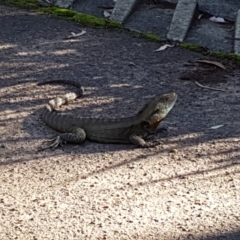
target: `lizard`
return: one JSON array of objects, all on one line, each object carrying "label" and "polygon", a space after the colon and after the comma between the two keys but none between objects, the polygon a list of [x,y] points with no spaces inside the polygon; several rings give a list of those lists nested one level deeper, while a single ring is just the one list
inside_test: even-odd
[{"label": "lizard", "polygon": [[77,81],[71,80],[50,80],[48,81],[41,82],[37,85],[42,85],[56,83],[63,83],[73,85],[79,88],[77,92],[68,93],[61,97],[57,97],[49,101],[42,110],[41,117],[45,124],[61,133],[61,134],[48,141],[51,143],[47,148],[55,149],[59,146],[62,146],[68,142],[73,143],[82,143],[86,139],[97,142],[106,143],[132,143],[139,147],[146,148],[156,146],[155,142],[147,142],[145,141],[148,135],[152,135],[156,133],[158,125],[168,114],[174,106],[177,99],[177,94],[174,92],[156,96],[146,103],[144,107],[135,116],[115,119],[99,118],[87,118],[68,116],[59,114],[57,111],[62,105],[74,100],[83,95],[83,87]]}]

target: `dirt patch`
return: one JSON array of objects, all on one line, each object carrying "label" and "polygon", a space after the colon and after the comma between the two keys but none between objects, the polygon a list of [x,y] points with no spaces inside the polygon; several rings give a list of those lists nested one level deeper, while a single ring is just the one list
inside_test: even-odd
[{"label": "dirt patch", "polygon": [[233,64],[233,63],[227,60],[223,60],[221,61],[209,58],[207,59],[203,59],[203,61],[206,60],[218,64],[222,64],[222,66],[226,69],[222,69],[221,66],[212,65],[208,63],[197,63],[197,58],[194,62],[185,63],[185,69],[183,69],[180,78],[182,80],[195,82],[196,81],[200,83],[208,83],[213,84],[222,83],[226,83],[231,76],[234,76],[234,72],[238,66],[237,64]]},{"label": "dirt patch", "polygon": [[181,80],[193,81],[197,81],[201,83],[225,83],[227,82],[227,78],[226,73],[222,70],[216,69],[210,70],[212,69],[197,69],[199,70],[190,71],[186,71],[181,77],[180,76]]},{"label": "dirt patch", "polygon": [[[79,33],[84,28],[73,23],[12,8],[1,7],[0,12],[1,29],[0,44],[2,52],[0,56],[0,129],[1,135],[0,148],[0,239],[167,239],[239,239],[240,217],[239,212],[240,168],[239,136],[240,132],[239,121],[240,117],[239,70],[233,68],[233,74],[225,76],[227,81],[213,84],[217,87],[224,88],[227,92],[219,92],[203,89],[189,81],[181,81],[180,77],[186,69],[184,64],[203,56],[180,48],[174,48],[158,53],[154,52],[160,44],[135,37],[120,31],[85,28],[86,34],[79,39],[63,40],[72,32]],[[156,94],[175,91],[178,95],[178,103],[161,126],[168,126],[168,136],[162,139],[162,144],[152,149],[138,149],[131,145],[98,144],[86,141],[83,145],[69,145],[54,151],[49,150],[41,152],[36,151],[42,142],[58,133],[43,124],[39,117],[38,111],[50,99],[72,89],[67,86],[48,86],[36,87],[36,83],[50,79],[79,80],[86,90],[86,95],[72,104],[63,108],[65,114],[82,117],[111,117],[116,118],[129,116],[138,112],[148,98]],[[224,125],[216,129],[210,128],[220,124]]]},{"label": "dirt patch", "polygon": [[226,83],[229,76],[233,71],[233,68],[231,67],[226,70],[220,69],[219,67],[205,64],[207,65],[205,66],[204,64],[200,63],[193,62],[193,63],[186,64],[186,69],[182,71],[182,74],[180,78],[181,80],[192,81],[197,81],[201,83]]}]

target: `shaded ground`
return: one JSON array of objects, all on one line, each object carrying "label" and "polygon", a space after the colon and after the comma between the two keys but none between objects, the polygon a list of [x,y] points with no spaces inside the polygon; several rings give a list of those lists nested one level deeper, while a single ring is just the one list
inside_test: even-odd
[{"label": "shaded ground", "polygon": [[[218,92],[200,88],[192,81],[179,80],[183,74],[190,74],[195,70],[183,65],[190,60],[202,58],[199,54],[176,48],[156,53],[159,44],[135,37],[122,32],[86,28],[87,34],[78,39],[62,40],[72,32],[78,33],[82,29],[76,24],[11,8],[1,7],[0,12],[1,31],[0,36],[0,130],[1,134],[0,191],[0,239],[7,239],[176,239],[240,239],[239,193],[240,185],[239,135],[240,99],[239,70],[231,66],[221,82],[216,81],[204,82],[209,86],[223,89],[227,92]],[[68,145],[62,149],[41,152],[37,151],[42,142],[56,133],[44,125],[39,119],[38,111],[49,99],[70,89],[68,86],[46,86],[37,88],[35,82],[49,79],[78,79],[85,87],[86,93],[83,98],[63,109],[68,114],[97,117],[102,116],[113,117],[128,116],[137,112],[149,96],[160,93],[174,91],[180,96],[176,106],[163,124],[169,128],[168,138],[162,138],[162,144],[152,149],[137,149],[130,145],[112,145],[87,142],[82,145]],[[214,130],[209,127],[224,124],[222,128]],[[171,149],[177,149],[177,153],[172,153]],[[213,77],[209,70],[209,78]]]}]

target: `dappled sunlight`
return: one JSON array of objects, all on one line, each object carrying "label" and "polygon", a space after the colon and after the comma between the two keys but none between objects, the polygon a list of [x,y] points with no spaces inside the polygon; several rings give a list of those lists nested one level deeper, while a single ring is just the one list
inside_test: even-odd
[{"label": "dappled sunlight", "polygon": [[129,84],[112,84],[108,87],[113,88],[117,88],[128,87],[132,86]]},{"label": "dappled sunlight", "polygon": [[[23,118],[28,116],[33,109],[32,107],[24,107],[24,110],[12,110],[8,109],[10,110],[5,110],[4,112],[0,112],[0,116],[0,121],[11,120],[23,119]],[[2,118],[4,118],[4,120],[1,119]]]},{"label": "dappled sunlight", "polygon": [[[4,117],[4,120],[9,120],[18,119],[19,115],[19,114],[20,113],[15,110],[5,110],[5,111],[0,113],[0,118]],[[21,113],[22,115],[22,112]]]},{"label": "dappled sunlight", "polygon": [[77,49],[67,49],[63,50],[59,50],[50,52],[54,55],[60,55],[73,54],[77,54],[79,57],[79,53],[75,50]]},{"label": "dappled sunlight", "polygon": [[[60,40],[44,41],[41,40],[37,42],[39,43],[33,46],[34,47],[41,47],[45,45],[53,45],[63,43],[76,43],[84,41],[87,41],[84,39],[62,39]],[[64,38],[64,36],[62,37]]]},{"label": "dappled sunlight", "polygon": [[[21,67],[28,67],[28,70],[20,71],[13,73],[9,72],[1,75],[1,78],[5,79],[20,78],[26,76],[27,76],[34,73],[34,74],[43,72],[48,70],[55,69],[61,69],[66,67],[70,65],[68,64],[59,64],[57,65],[52,63],[47,65],[49,66],[43,65],[42,66],[38,64],[38,66],[36,69],[37,63],[33,62],[34,63],[27,63],[25,66],[25,63],[21,63]],[[0,63],[0,67],[2,67],[1,65]],[[31,65],[31,69],[30,67]]]},{"label": "dappled sunlight", "polygon": [[14,59],[14,62],[10,60],[6,61],[8,62],[4,61],[1,61],[0,63],[0,67],[4,70],[16,70],[16,67],[18,71],[20,69],[18,68],[25,67],[23,68],[28,68],[36,65],[36,62],[34,61],[28,62],[30,61],[26,62],[21,62],[21,64],[16,66],[15,63],[16,60],[17,62],[17,59]]},{"label": "dappled sunlight", "polygon": [[18,52],[14,55],[19,56],[31,56],[43,54],[43,52],[41,51],[29,51],[25,52]]},{"label": "dappled sunlight", "polygon": [[15,44],[0,44],[0,50],[3,50],[11,48],[15,48],[18,46]]}]

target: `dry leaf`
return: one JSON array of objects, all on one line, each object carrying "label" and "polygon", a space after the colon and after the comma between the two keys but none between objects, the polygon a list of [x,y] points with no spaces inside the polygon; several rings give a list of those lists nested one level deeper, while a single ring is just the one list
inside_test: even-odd
[{"label": "dry leaf", "polygon": [[214,65],[224,70],[227,68],[222,64],[222,63],[214,61],[204,60],[197,60],[193,62],[208,64],[213,65]]},{"label": "dry leaf", "polygon": [[68,36],[64,39],[67,39],[76,38],[85,34],[87,32],[83,30],[82,31],[81,33],[76,34],[73,32],[70,33],[72,34]]},{"label": "dry leaf", "polygon": [[208,129],[213,129],[214,130],[220,128],[224,126],[224,124],[220,124],[220,125],[213,126]]},{"label": "dry leaf", "polygon": [[112,11],[110,10],[106,11],[108,10],[103,11],[104,18],[105,17],[107,18],[111,16]]},{"label": "dry leaf", "polygon": [[166,44],[162,46],[156,50],[155,51],[155,52],[162,51],[168,48],[174,47],[175,45],[176,44],[169,45],[171,44]]},{"label": "dry leaf", "polygon": [[212,16],[214,17],[210,17],[209,20],[213,22],[220,23],[227,23],[224,18],[218,17]]}]

